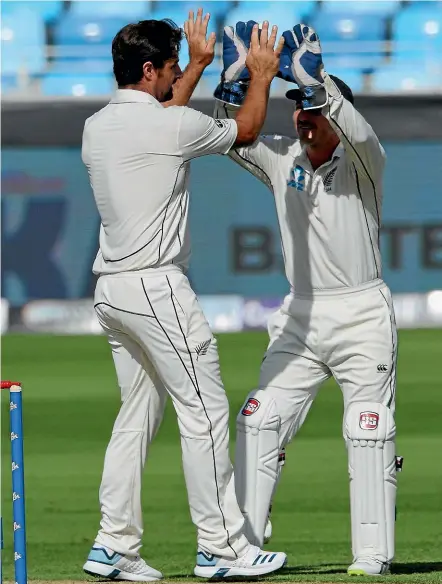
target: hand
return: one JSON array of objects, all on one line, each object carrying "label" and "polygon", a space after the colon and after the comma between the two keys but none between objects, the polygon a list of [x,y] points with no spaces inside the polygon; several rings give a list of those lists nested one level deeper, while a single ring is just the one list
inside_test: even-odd
[{"label": "hand", "polygon": [[210,18],[210,14],[206,14],[203,20],[203,9],[199,7],[195,21],[193,11],[189,11],[189,18],[184,24],[184,30],[186,38],[188,42],[189,50],[190,63],[196,64],[203,67],[207,67],[213,60],[215,52],[216,33],[212,32],[206,39],[208,25]]},{"label": "hand", "polygon": [[297,24],[292,30],[288,30],[283,33],[285,44],[281,56],[281,63],[280,70],[277,76],[290,82],[296,83],[300,88],[309,87],[320,85],[324,82],[323,75],[324,68],[320,43],[318,36],[313,28],[303,24]]},{"label": "hand", "polygon": [[224,27],[223,44],[223,65],[222,80],[226,82],[249,81],[250,75],[246,67],[246,59],[250,44],[253,27],[257,23],[251,20],[247,22],[236,22],[235,29],[231,26]]},{"label": "hand", "polygon": [[255,24],[252,31],[251,37],[250,48],[246,60],[246,66],[250,73],[250,78],[260,78],[270,83],[278,72],[280,63],[280,57],[284,44],[284,38],[281,37],[276,48],[274,48],[277,34],[278,27],[273,25],[272,30],[269,38],[268,33],[269,23],[265,20],[259,35],[259,26]]}]

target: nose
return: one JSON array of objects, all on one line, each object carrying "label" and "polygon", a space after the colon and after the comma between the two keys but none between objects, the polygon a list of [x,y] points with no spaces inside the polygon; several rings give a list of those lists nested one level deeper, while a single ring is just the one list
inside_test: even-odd
[{"label": "nose", "polygon": [[180,79],[183,75],[183,73],[179,65],[177,63],[175,75],[175,80]]}]

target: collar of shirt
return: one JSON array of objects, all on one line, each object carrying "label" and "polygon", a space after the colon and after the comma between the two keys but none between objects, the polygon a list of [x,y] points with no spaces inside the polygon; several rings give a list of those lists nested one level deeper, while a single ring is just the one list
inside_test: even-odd
[{"label": "collar of shirt", "polygon": [[[342,144],[343,143],[339,143],[335,149],[331,158],[319,167],[317,170],[330,164],[341,158],[344,152],[344,148]],[[309,159],[307,153],[306,149],[306,145],[303,145],[300,154],[300,158],[302,158],[301,162],[308,172],[309,174],[313,175],[314,173]]]},{"label": "collar of shirt", "polygon": [[159,108],[164,108],[157,99],[150,94],[142,91],[130,89],[117,89],[110,103],[149,103]]}]

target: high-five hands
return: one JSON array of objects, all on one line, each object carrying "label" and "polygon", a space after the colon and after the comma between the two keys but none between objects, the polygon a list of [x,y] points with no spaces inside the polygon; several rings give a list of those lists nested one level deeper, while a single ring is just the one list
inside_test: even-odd
[{"label": "high-five hands", "polygon": [[210,13],[206,14],[203,19],[203,9],[198,7],[196,18],[194,18],[194,12],[190,10],[188,19],[184,24],[184,31],[189,47],[189,54],[190,62],[204,67],[208,66],[213,60],[215,52],[216,35],[213,31],[207,39],[207,30],[210,18]]},{"label": "high-five hands", "polygon": [[303,109],[311,109],[323,107],[327,102],[327,94],[323,87],[324,77],[324,67],[322,57],[322,52],[319,37],[313,28],[304,24],[297,24],[290,30],[284,31],[283,36],[285,43],[281,55],[279,72],[277,76],[287,81],[298,84],[306,99]]},{"label": "high-five hands", "polygon": [[277,75],[279,67],[280,56],[285,40],[281,37],[276,47],[277,26],[273,26],[269,37],[269,22],[264,22],[261,30],[255,21],[237,22],[234,29],[231,25],[224,28],[223,45],[223,69],[221,77],[221,81],[214,94],[216,98],[222,101],[238,105],[243,102],[251,78],[261,79],[268,83]]},{"label": "high-five hands", "polygon": [[250,46],[245,63],[250,75],[251,80],[255,77],[271,82],[278,72],[280,61],[280,57],[284,44],[284,38],[281,37],[276,47],[275,46],[278,28],[275,24],[269,37],[269,23],[265,20],[260,31],[257,23],[252,28]]}]

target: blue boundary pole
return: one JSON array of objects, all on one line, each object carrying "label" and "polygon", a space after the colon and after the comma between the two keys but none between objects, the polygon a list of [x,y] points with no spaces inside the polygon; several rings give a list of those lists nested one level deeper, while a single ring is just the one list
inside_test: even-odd
[{"label": "blue boundary pole", "polygon": [[10,424],[11,446],[12,478],[12,487],[14,546],[15,584],[27,584],[26,532],[25,511],[24,465],[23,430],[22,395],[22,388],[16,384],[10,387]]}]

